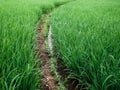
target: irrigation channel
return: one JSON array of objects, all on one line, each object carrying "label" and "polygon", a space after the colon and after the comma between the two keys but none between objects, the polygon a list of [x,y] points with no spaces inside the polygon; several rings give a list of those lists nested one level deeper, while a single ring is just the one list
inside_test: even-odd
[{"label": "irrigation channel", "polygon": [[[44,17],[42,18],[40,24],[39,22],[38,32],[38,36],[39,34],[38,39],[39,54],[38,56],[41,61],[41,68],[40,68],[42,72],[42,78],[41,82],[43,90],[66,90],[67,87],[69,87],[69,86],[68,84],[66,88],[65,86],[67,85],[63,86],[65,85],[61,84],[59,74],[58,76],[57,69],[53,66],[52,68],[56,69],[55,73],[57,73],[57,76],[53,74],[51,71],[52,71],[51,66],[51,61],[54,56],[52,55],[49,54],[54,52],[52,52],[52,50],[53,46],[52,48],[52,41],[51,34],[52,36],[51,30],[51,26],[46,24],[48,23],[46,22],[49,17],[51,12],[60,6],[62,5],[59,5],[50,12],[42,16]],[[45,29],[47,28],[47,34],[46,34],[47,36],[44,35],[45,31],[46,33]],[[46,42],[47,40],[48,45],[47,47]],[[49,50],[46,48],[49,47]],[[55,78],[57,77],[57,81]],[[39,89],[37,90],[42,90],[40,89]]]}]

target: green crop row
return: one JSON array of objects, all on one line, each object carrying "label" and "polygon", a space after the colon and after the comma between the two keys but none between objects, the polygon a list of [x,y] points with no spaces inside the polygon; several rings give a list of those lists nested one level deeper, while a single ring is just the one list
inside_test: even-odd
[{"label": "green crop row", "polygon": [[57,55],[62,58],[63,61],[65,65],[69,71],[69,77],[72,79],[78,80],[79,83],[77,85],[80,89],[97,90],[120,90],[120,1],[118,0],[76,0],[61,7],[57,9],[52,13],[52,17],[50,19],[50,23],[52,27],[53,38],[54,40],[54,45]]},{"label": "green crop row", "polygon": [[36,45],[37,27],[37,23],[43,14],[46,13],[52,9],[56,6],[63,3],[68,0],[0,0],[0,90],[36,90],[37,85],[39,84],[40,80],[39,76],[41,71],[40,72],[39,67],[36,66],[38,62],[39,63],[36,57]]}]

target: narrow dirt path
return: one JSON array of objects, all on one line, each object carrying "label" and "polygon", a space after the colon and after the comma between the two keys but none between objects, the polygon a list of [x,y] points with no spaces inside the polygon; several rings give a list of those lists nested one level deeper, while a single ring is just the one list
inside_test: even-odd
[{"label": "narrow dirt path", "polygon": [[43,71],[42,76],[42,81],[41,82],[43,86],[44,90],[58,90],[58,85],[55,80],[53,75],[51,73],[50,62],[50,58],[48,53],[46,49],[45,38],[43,34],[45,25],[46,23],[45,24],[47,17],[48,16],[44,16],[41,23],[40,24],[38,30],[39,34],[38,41],[40,51],[39,52],[39,57],[42,62],[40,63],[42,63],[41,67],[41,71]]},{"label": "narrow dirt path", "polygon": [[[46,37],[44,35],[44,31],[46,23],[46,21],[48,18],[49,14],[46,15],[45,14],[41,21],[39,25],[38,32],[39,35],[37,39],[38,39],[39,52],[38,57],[41,61],[42,64],[40,70],[41,68],[42,73],[42,77],[41,86],[43,86],[44,90],[59,90],[59,87],[58,82],[60,81],[57,82],[54,77],[54,76],[51,72],[50,61],[51,57],[49,55],[48,50],[47,52],[45,41]],[[72,89],[71,86],[73,85],[66,84],[67,86],[66,85],[67,90],[74,90],[76,89]],[[61,3],[60,5],[55,7],[59,8],[57,7],[64,5],[62,4]],[[53,11],[55,9],[54,7]],[[64,68],[59,68],[62,69]],[[65,73],[64,71],[63,74]]]}]

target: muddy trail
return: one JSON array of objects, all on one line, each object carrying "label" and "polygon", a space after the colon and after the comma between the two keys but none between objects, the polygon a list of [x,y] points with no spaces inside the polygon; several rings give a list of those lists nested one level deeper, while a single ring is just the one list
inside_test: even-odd
[{"label": "muddy trail", "polygon": [[[42,74],[42,81],[41,79],[42,88],[44,88],[44,90],[59,90],[58,80],[57,82],[55,79],[55,78],[54,74],[51,73],[52,70],[51,69],[50,61],[52,57],[50,56],[47,48],[45,47],[47,47],[45,42],[46,40],[46,36],[44,35],[44,31],[46,27],[46,20],[48,19],[49,15],[44,15],[44,18],[43,16],[42,20],[39,25],[38,32],[39,35],[38,38],[39,54],[39,56],[38,56],[41,61],[42,64],[40,70],[41,68]],[[62,62],[61,62],[62,60],[58,58],[57,57],[58,61],[57,59],[57,65],[56,69],[58,73],[61,77],[61,80],[64,81],[68,74],[66,70],[66,68]],[[73,81],[75,80],[68,80],[65,85],[66,89],[64,90],[68,89],[66,90],[78,90],[80,89],[76,88],[75,82],[73,85]],[[50,29],[50,27],[47,28]],[[40,88],[39,90],[41,90]]]},{"label": "muddy trail", "polygon": [[43,72],[42,75],[42,79],[41,83],[44,89],[45,90],[58,90],[58,85],[54,78],[54,77],[51,72],[50,63],[50,58],[49,53],[48,53],[46,48],[45,39],[46,39],[43,33],[44,33],[44,29],[46,24],[47,16],[47,15],[43,17],[42,22],[40,22],[38,30],[39,35],[38,39],[39,49],[40,50],[39,53],[39,57],[41,61],[42,65],[41,66],[41,71]]},{"label": "muddy trail", "polygon": [[[43,15],[43,19],[42,17],[40,24],[39,22],[38,32],[38,36],[39,35],[37,39],[38,47],[39,47],[39,51],[38,58],[39,58],[41,62],[41,66],[40,69],[42,72],[42,79],[41,81],[42,90],[59,90],[59,89],[61,90],[59,84],[58,85],[59,81],[56,81],[55,78],[54,74],[50,72],[52,71],[51,68],[51,63],[50,61],[52,57],[50,56],[47,48],[45,47],[47,47],[45,42],[47,38],[49,35],[46,37],[44,34],[45,31],[44,30],[46,29],[46,25],[47,23],[46,22],[49,17],[50,14],[53,10],[51,12],[45,15]],[[63,82],[64,80],[67,76],[67,73],[65,69],[66,69],[62,63],[60,61],[59,63],[59,58],[56,59],[58,59],[57,64],[56,71],[60,76],[62,78],[60,78]],[[79,90],[75,88],[77,87],[74,85],[76,83],[72,84],[72,81],[74,81],[74,80],[70,81],[72,80],[69,80],[65,83],[65,87],[66,89],[64,90]],[[50,25],[48,28],[47,26],[47,29],[50,29]],[[51,30],[47,30],[49,34],[49,32]],[[58,5],[57,8],[59,7]],[[48,42],[49,44],[49,39]],[[41,89],[37,89],[40,90],[41,90]],[[55,8],[54,9],[55,11]],[[55,56],[56,58],[56,55]]]}]

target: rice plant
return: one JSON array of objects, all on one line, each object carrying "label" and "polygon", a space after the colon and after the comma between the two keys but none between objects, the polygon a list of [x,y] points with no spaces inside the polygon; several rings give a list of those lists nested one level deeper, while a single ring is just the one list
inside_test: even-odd
[{"label": "rice plant", "polygon": [[36,57],[36,51],[35,53],[37,30],[37,24],[43,14],[49,11],[53,8],[55,7],[55,0],[0,0],[0,90],[36,90],[37,87],[40,81],[40,80],[39,76],[41,71],[37,68],[41,68],[39,67],[37,67],[36,64],[39,63]]},{"label": "rice plant", "polygon": [[52,26],[52,30],[54,43],[54,47],[59,56],[60,57],[61,57],[65,65],[69,71],[69,77],[79,81],[78,85],[80,89],[101,90],[119,90],[120,88],[120,16],[120,1],[118,0],[76,0],[61,7],[52,13],[52,17],[50,19],[50,23]]}]

